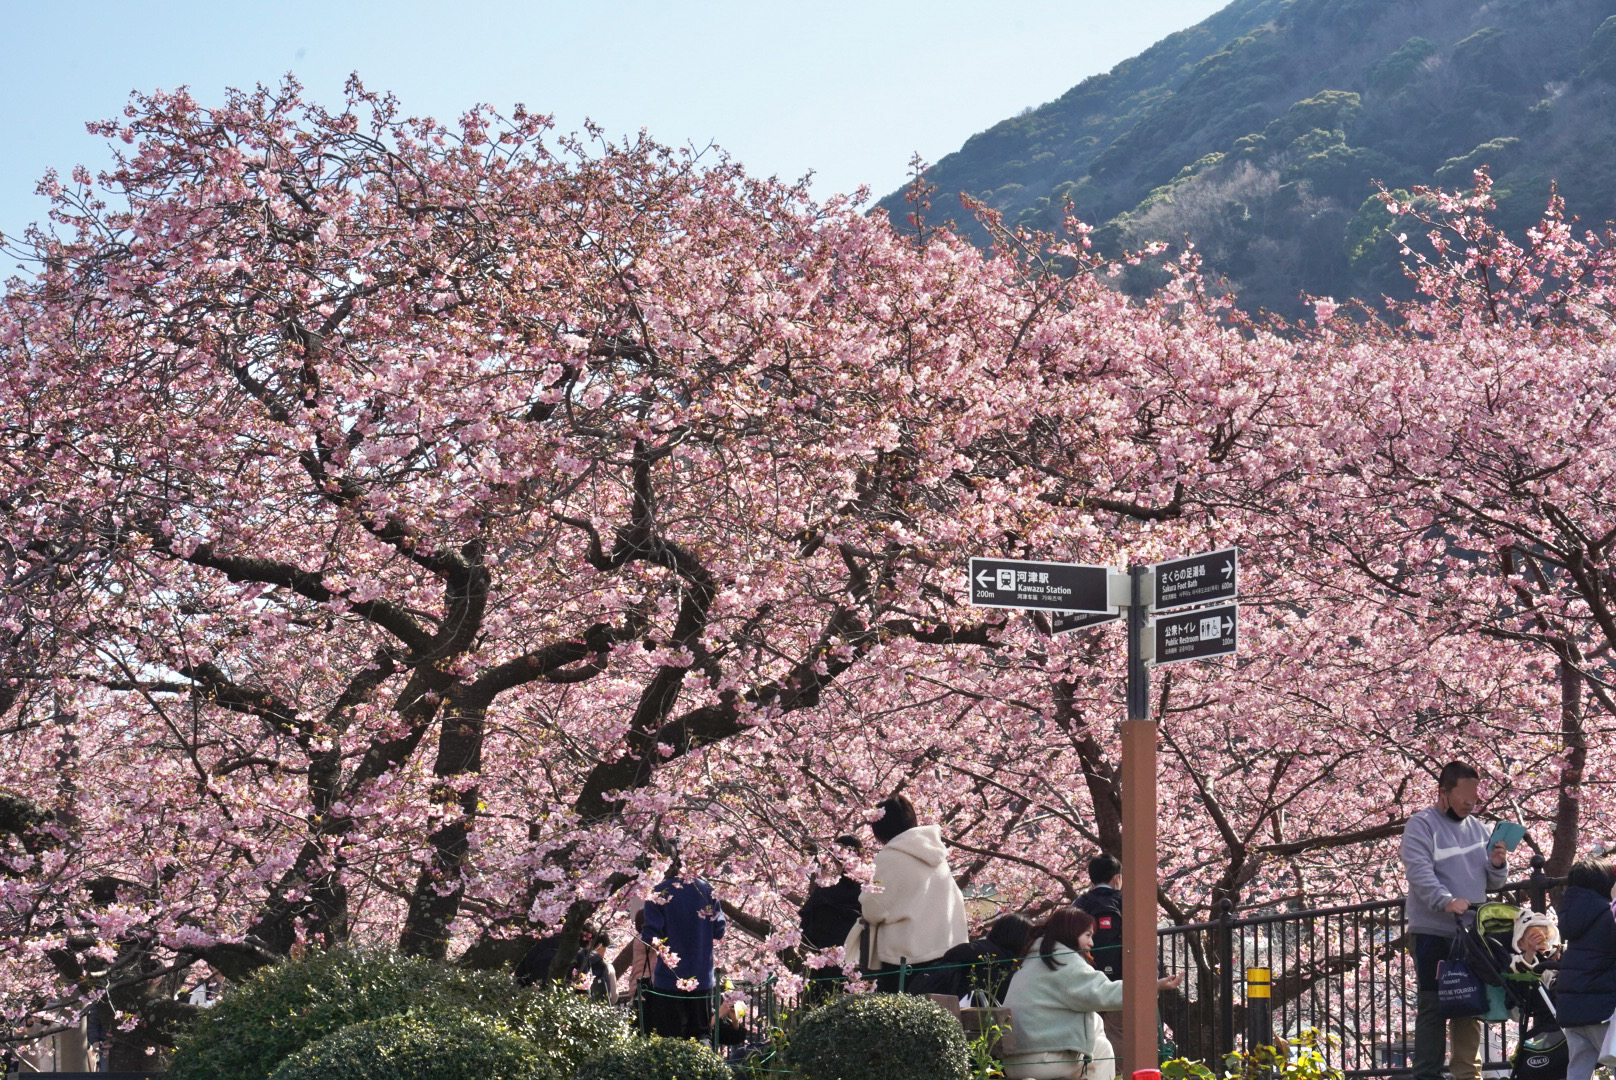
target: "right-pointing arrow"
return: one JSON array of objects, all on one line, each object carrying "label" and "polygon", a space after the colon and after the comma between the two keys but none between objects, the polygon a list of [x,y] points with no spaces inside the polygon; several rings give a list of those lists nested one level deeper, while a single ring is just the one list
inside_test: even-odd
[{"label": "right-pointing arrow", "polygon": [[1232,561],[1225,563],[1222,568],[1223,575],[1226,579],[1231,578],[1234,572],[1234,567]]}]

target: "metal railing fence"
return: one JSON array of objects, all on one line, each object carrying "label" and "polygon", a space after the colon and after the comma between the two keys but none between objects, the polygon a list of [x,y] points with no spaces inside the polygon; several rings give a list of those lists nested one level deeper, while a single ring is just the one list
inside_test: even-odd
[{"label": "metal railing fence", "polygon": [[[1216,1068],[1229,1053],[1265,1044],[1268,1024],[1273,1035],[1291,1039],[1310,1029],[1325,1036],[1318,1046],[1328,1062],[1354,1079],[1407,1073],[1411,1067],[1416,1001],[1415,970],[1401,898],[1317,909],[1237,914],[1226,900],[1212,921],[1158,928],[1158,965],[1163,972],[1184,972],[1187,980],[1178,991],[1159,996],[1162,1054],[1205,1062]],[[782,994],[773,979],[761,984],[732,984],[727,997],[744,1000],[743,1041],[756,1046],[800,1006],[795,996]],[[1544,875],[1542,857],[1533,858],[1530,878],[1503,886],[1492,899],[1546,909],[1548,892],[1564,882]],[[1507,1076],[1512,1022],[1483,1025],[1483,1070]],[[1251,968],[1267,968],[1271,978],[1267,1009],[1247,1008],[1246,973]],[[715,1013],[726,996],[720,990],[714,994]],[[908,971],[894,973],[901,989]],[[822,982],[821,993],[837,992]]]},{"label": "metal railing fence", "polygon": [[[1328,1061],[1353,1078],[1405,1073],[1411,1067],[1417,988],[1402,899],[1298,911],[1269,912],[1236,917],[1227,901],[1222,902],[1216,920],[1158,929],[1158,962],[1163,970],[1187,974],[1180,993],[1161,995],[1163,1042],[1175,1056],[1215,1063],[1232,1051],[1249,1049],[1263,1040],[1247,1030],[1260,1014],[1247,1006],[1244,983],[1247,969],[1264,968],[1271,973],[1270,1009],[1273,1034],[1289,1038],[1311,1029],[1326,1037],[1322,1049]],[[1535,910],[1544,910],[1548,891],[1562,882],[1544,875],[1542,858],[1537,857],[1531,878],[1506,885],[1492,897],[1505,903],[1531,903]],[[1508,1069],[1509,1023],[1490,1023],[1483,1026],[1484,1069]]]}]

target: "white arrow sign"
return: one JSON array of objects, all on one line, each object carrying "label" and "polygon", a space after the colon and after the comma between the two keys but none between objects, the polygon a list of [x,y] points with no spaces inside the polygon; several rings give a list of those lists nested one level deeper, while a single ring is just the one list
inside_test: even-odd
[{"label": "white arrow sign", "polygon": [[1176,663],[1234,654],[1238,651],[1238,610],[1235,604],[1158,616],[1153,621],[1153,647],[1151,654],[1153,664],[1158,667]]},{"label": "white arrow sign", "polygon": [[1109,597],[1109,567],[1100,566],[972,557],[967,572],[969,602],[974,606],[1108,614],[1113,607]]},{"label": "white arrow sign", "polygon": [[1188,556],[1156,564],[1152,569],[1155,589],[1154,608],[1159,611],[1235,598],[1238,588],[1238,549],[1231,548]]}]

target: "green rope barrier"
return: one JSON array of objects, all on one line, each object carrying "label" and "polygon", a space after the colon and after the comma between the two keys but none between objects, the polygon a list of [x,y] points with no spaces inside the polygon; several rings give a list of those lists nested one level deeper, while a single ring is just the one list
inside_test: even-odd
[{"label": "green rope barrier", "polygon": [[[999,1007],[995,991],[1019,966],[1021,958],[918,965],[903,962],[888,970],[857,969],[852,976],[835,966],[806,971],[802,1000],[796,1001],[779,993],[777,986],[781,976],[776,973],[757,983],[732,983],[729,990],[717,986],[706,992],[714,1008],[714,1021],[709,1034],[710,1045],[722,1053],[719,1018],[722,999],[731,995],[748,1006],[744,1019],[737,1022],[749,1038],[766,1037],[786,1026],[785,1015],[805,1003],[813,987],[839,986],[857,979],[874,982],[882,977],[896,976],[899,992],[909,992],[917,976],[937,972],[969,971],[983,977],[972,981],[972,993],[987,992],[990,1007]],[[795,1074],[780,1061],[778,1049],[766,1043],[742,1043],[754,1046],[758,1056],[739,1063],[749,1077],[790,1076]],[[1112,1053],[1095,1056],[1058,1052],[1037,1055],[1037,1061],[1020,1054],[996,1055],[997,1059],[1011,1064],[1076,1065],[1082,1062],[1118,1064],[1114,1049]],[[637,1016],[644,1031],[644,1002],[649,997],[689,1000],[692,994],[660,990],[648,985],[639,986],[635,998]],[[1164,1060],[1173,1050],[1163,1018],[1158,1014],[1156,1021],[1158,1040]]]}]

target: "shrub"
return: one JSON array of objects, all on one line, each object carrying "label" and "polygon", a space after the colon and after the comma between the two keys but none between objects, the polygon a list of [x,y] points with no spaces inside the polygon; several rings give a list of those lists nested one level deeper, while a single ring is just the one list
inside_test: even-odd
[{"label": "shrub", "polygon": [[575,1080],[732,1080],[733,1074],[722,1058],[709,1045],[689,1040],[654,1037],[635,1039],[607,1049],[586,1061],[577,1071]]},{"label": "shrub", "polygon": [[537,1048],[499,1023],[467,1011],[396,1015],[350,1025],[295,1052],[275,1069],[269,1080],[465,1080],[533,1080],[540,1075]]},{"label": "shrub", "polygon": [[1277,1040],[1278,1046],[1257,1046],[1246,1052],[1233,1052],[1225,1056],[1221,1070],[1215,1071],[1203,1062],[1180,1058],[1162,1061],[1160,1069],[1163,1080],[1216,1080],[1220,1075],[1235,1080],[1344,1080],[1344,1072],[1328,1062],[1326,1051],[1340,1048],[1340,1038],[1312,1029],[1306,1029],[1290,1040]]},{"label": "shrub", "polygon": [[787,1053],[790,1063],[810,1080],[910,1080],[919,1076],[932,1080],[965,1080],[970,1076],[969,1054],[961,1023],[934,1002],[914,995],[864,994],[842,997],[806,1015],[791,1038]]},{"label": "shrub", "polygon": [[341,949],[315,953],[266,968],[228,991],[178,1040],[170,1072],[171,1080],[262,1080],[290,1054],[348,1025],[403,1012],[427,998],[430,986],[442,978],[442,967],[424,959],[406,957],[390,952]]},{"label": "shrub", "polygon": [[416,1013],[470,1011],[493,1019],[538,1048],[538,1077],[568,1080],[582,1058],[627,1035],[626,1019],[608,1008],[592,1004],[561,988],[541,992],[516,988],[508,974],[460,970],[421,958],[406,957],[392,952],[341,949],[312,954],[264,969],[250,980],[230,990],[179,1039],[170,1074],[171,1080],[263,1080],[291,1054],[348,1026],[412,1011]]},{"label": "shrub", "polygon": [[591,1001],[564,987],[552,985],[540,991],[523,991],[513,994],[508,981],[504,992],[505,1010],[480,1009],[484,1014],[496,1017],[507,1027],[533,1045],[540,1057],[538,1077],[571,1080],[583,1062],[608,1048],[622,1043],[630,1037],[629,1017],[625,1012],[600,1002]]}]

